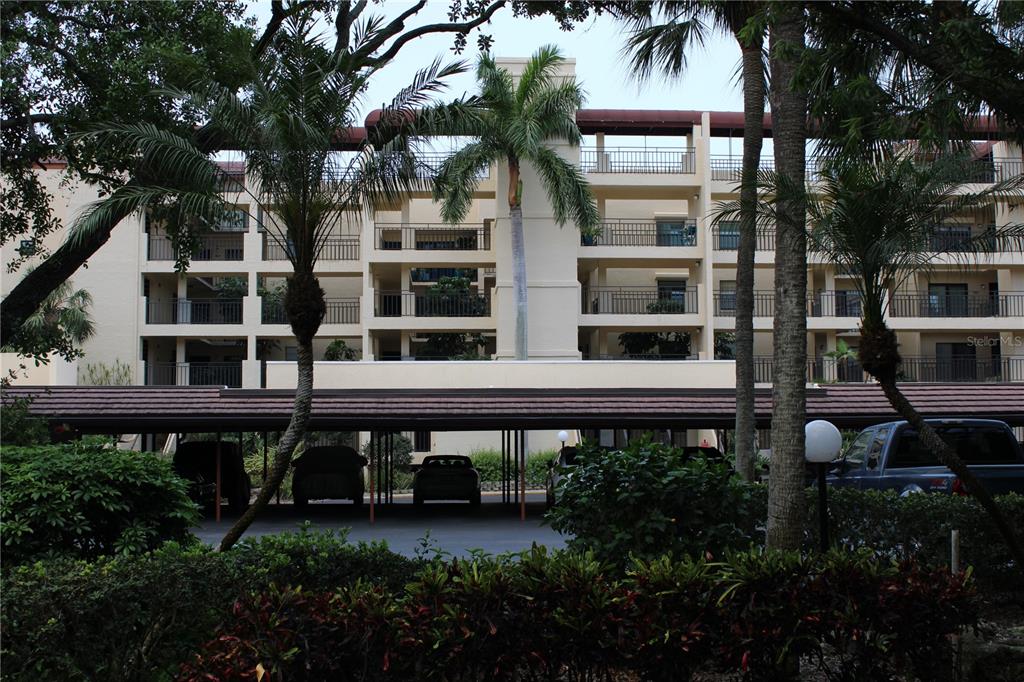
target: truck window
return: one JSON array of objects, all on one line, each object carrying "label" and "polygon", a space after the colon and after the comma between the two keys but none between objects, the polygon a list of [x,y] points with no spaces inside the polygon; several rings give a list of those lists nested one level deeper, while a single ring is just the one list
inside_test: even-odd
[{"label": "truck window", "polygon": [[859,468],[863,464],[868,446],[871,442],[873,431],[868,430],[859,434],[849,447],[845,455],[845,459],[849,468]]},{"label": "truck window", "polygon": [[[938,434],[951,445],[964,462],[971,465],[1019,464],[1014,443],[1010,435],[1003,429],[993,426],[969,426],[951,425],[936,427]],[[892,468],[902,468],[936,466],[942,466],[934,453],[922,445],[916,430],[908,428],[902,431],[888,466]]]},{"label": "truck window", "polygon": [[868,466],[873,468],[878,466],[881,455],[890,433],[891,427],[883,427],[875,431],[869,450],[867,454]]}]

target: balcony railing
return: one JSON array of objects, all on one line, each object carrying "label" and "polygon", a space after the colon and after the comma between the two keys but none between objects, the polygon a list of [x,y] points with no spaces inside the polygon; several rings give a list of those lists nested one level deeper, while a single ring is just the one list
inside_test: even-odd
[{"label": "balcony railing", "polygon": [[[244,245],[244,235],[240,233],[230,234],[207,235],[200,238],[199,244],[196,249],[191,255],[191,261],[243,261]],[[152,235],[148,235],[147,249],[147,259],[151,261],[176,261],[176,252],[170,238],[163,235]]]},{"label": "balcony railing", "polygon": [[694,287],[668,289],[663,287],[582,287],[582,310],[584,314],[624,314],[631,315],[642,314],[646,315],[661,314],[694,314],[698,312],[698,289]]},{"label": "balcony railing", "polygon": [[860,318],[862,314],[861,298],[858,291],[846,290],[836,290],[832,291],[816,291],[808,294],[808,317],[851,317]]},{"label": "balcony railing", "polygon": [[583,173],[640,174],[692,174],[696,172],[695,150],[691,148],[625,147],[598,148],[594,147],[581,148],[580,163]]},{"label": "balcony railing", "polygon": [[[340,261],[349,261],[360,260],[360,239],[357,235],[341,237],[332,237],[324,240],[318,256],[319,262]],[[285,246],[276,242],[265,234],[263,242],[263,261],[277,261],[288,260],[288,254]]]},{"label": "balcony railing", "polygon": [[[1012,357],[983,359],[971,358],[942,358],[923,356],[904,356],[901,362],[897,381],[921,383],[994,382],[1024,382],[1024,357]],[[872,381],[871,377],[865,372],[857,361],[851,359],[843,360],[824,357],[806,359],[806,381],[813,383],[859,383]],[[754,356],[754,375],[756,383],[773,383],[773,356]]]},{"label": "balcony railing", "polygon": [[428,290],[424,292],[400,291],[383,291],[375,293],[375,316],[380,317],[485,317],[490,315],[490,300],[488,296],[472,292],[435,293]]},{"label": "balcony railing", "polygon": [[[713,249],[717,251],[733,251],[738,250],[740,235],[737,229],[724,229],[720,226],[714,226],[712,229]],[[766,229],[758,229],[756,233],[755,248],[756,251],[775,251],[775,231]]]},{"label": "balcony railing", "polygon": [[682,247],[697,246],[697,226],[694,220],[667,221],[661,222],[653,221],[607,220],[600,224],[598,233],[581,235],[581,245],[586,246],[599,246],[672,247],[677,246]]},{"label": "balcony railing", "polygon": [[454,251],[467,251],[488,250],[492,249],[490,228],[486,225],[476,224],[460,224],[456,225],[423,223],[381,223],[375,227],[376,241],[376,248],[381,250]]},{"label": "balcony railing", "polygon": [[181,363],[165,362],[163,363],[146,363],[146,385],[171,386],[205,386],[210,385],[234,388],[240,388],[242,384],[242,362],[203,362]]},{"label": "balcony railing", "polygon": [[636,353],[632,354],[625,353],[621,354],[602,354],[588,357],[583,359],[590,360],[613,361],[689,361],[698,360],[700,356],[693,354],[685,355],[687,354]]},{"label": "balcony railing", "polygon": [[[416,155],[416,160],[420,164],[417,170],[417,175],[422,178],[430,178],[434,176],[444,162],[451,154],[443,152],[421,152]],[[476,175],[477,179],[485,179],[490,177],[490,166],[479,170]]]},{"label": "balcony railing", "polygon": [[[1018,158],[1007,158],[981,159],[970,163],[962,182],[983,183],[1004,182],[1024,173],[1024,161]],[[741,182],[742,157],[734,155],[711,155],[710,164],[712,180]],[[822,166],[826,161],[825,157],[812,155],[806,158],[806,180],[813,182],[819,179]],[[770,157],[761,157],[758,170],[774,170],[774,159]]]},{"label": "balcony railing", "polygon": [[897,293],[892,296],[888,313],[893,317],[917,317],[938,318],[961,317],[1013,317],[1024,316],[1024,292],[1007,292],[987,295],[933,295],[926,293]]},{"label": "balcony railing", "polygon": [[203,325],[226,324],[242,324],[242,299],[196,299],[146,300],[146,324],[198,324]]},{"label": "balcony railing", "polygon": [[[360,298],[331,298],[325,300],[326,310],[322,324],[358,324],[360,317]],[[287,315],[282,301],[261,301],[261,323],[266,324],[288,324]]]},{"label": "balcony railing", "polygon": [[[736,313],[736,291],[730,291],[723,292],[718,291],[713,293],[714,305],[714,315],[724,317],[734,317]],[[754,290],[753,295],[754,301],[753,312],[754,317],[774,317],[774,291]]]}]

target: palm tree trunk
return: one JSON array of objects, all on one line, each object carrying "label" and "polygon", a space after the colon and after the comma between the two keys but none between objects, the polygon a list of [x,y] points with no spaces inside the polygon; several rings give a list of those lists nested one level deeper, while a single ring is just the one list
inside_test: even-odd
[{"label": "palm tree trunk", "polygon": [[509,207],[510,211],[513,291],[515,302],[515,328],[514,351],[516,360],[528,360],[528,292],[526,274],[525,240],[522,215],[519,164],[517,159],[509,158]]},{"label": "palm tree trunk", "polygon": [[926,448],[936,454],[937,458],[963,482],[969,492],[989,514],[1008,546],[1019,570],[1024,571],[1024,549],[1016,533],[990,493],[957,454],[924,419],[899,389],[894,379],[879,380],[882,389],[893,408],[915,429]]},{"label": "palm tree trunk", "polygon": [[761,47],[760,40],[755,45],[742,45],[742,64],[744,99],[744,130],[742,172],[740,198],[741,222],[737,258],[736,287],[736,333],[735,340],[736,382],[735,465],[737,471],[743,480],[752,481],[754,476],[755,441],[756,437],[753,352],[754,340],[753,324],[754,302],[754,264],[756,248],[757,178],[762,147],[765,91]]},{"label": "palm tree trunk", "polygon": [[804,193],[807,96],[793,81],[804,42],[803,5],[796,3],[779,3],[771,32],[771,99],[776,170],[784,184],[778,199],[775,262],[775,314],[773,338],[773,395],[772,448],[767,527],[767,546],[772,549],[799,549],[802,540],[805,509],[805,458],[804,429],[806,418],[806,233],[805,229],[806,205]]},{"label": "palm tree trunk", "polygon": [[256,499],[228,531],[223,538],[219,547],[220,551],[229,550],[241,537],[255,519],[268,505],[284,479],[291,464],[293,452],[305,434],[311,411],[313,391],[313,356],[312,343],[300,343],[297,347],[297,362],[298,378],[292,414],[288,427],[277,445],[272,466],[265,481]]}]

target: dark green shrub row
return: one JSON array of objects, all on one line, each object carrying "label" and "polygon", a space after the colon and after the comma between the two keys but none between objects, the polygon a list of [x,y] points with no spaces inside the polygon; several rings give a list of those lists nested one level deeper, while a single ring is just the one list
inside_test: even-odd
[{"label": "dark green shrub row", "polygon": [[230,552],[220,553],[199,545],[187,548],[173,543],[141,556],[105,557],[91,563],[64,559],[36,563],[5,572],[0,624],[4,678],[14,680],[138,680],[169,679],[201,642],[209,638],[219,622],[229,619],[233,602],[247,593],[266,591],[271,584],[298,585],[314,591],[330,591],[357,581],[397,591],[414,575],[420,563],[393,553],[381,545],[348,545],[341,536],[307,531],[246,540]]},{"label": "dark green shrub row", "polygon": [[[697,457],[687,461],[678,448],[642,441],[617,452],[581,447],[578,463],[558,490],[559,503],[548,513],[548,523],[558,531],[571,535],[569,546],[579,551],[593,551],[600,558],[623,565],[631,555],[649,558],[664,554],[700,556],[709,551],[714,556],[763,544],[767,504],[767,486],[745,484],[732,475],[728,466]],[[845,548],[868,548],[885,558],[914,559],[928,566],[946,566],[949,562],[951,529],[961,530],[962,558],[983,586],[1024,590],[1024,575],[1013,563],[1006,546],[987,513],[973,498],[932,494],[900,496],[894,492],[866,491],[849,488],[829,488],[831,539]],[[817,489],[806,490],[805,549],[818,548]],[[1015,527],[1024,528],[1024,496],[1010,494],[996,500]]]},{"label": "dark green shrub row", "polygon": [[[479,472],[481,481],[485,483],[496,483],[501,481],[501,452],[496,450],[479,450],[470,454],[473,465]],[[543,486],[547,482],[550,462],[555,458],[557,453],[553,451],[534,452],[527,458],[526,473],[527,484],[533,486]]]},{"label": "dark green shrub row", "polygon": [[634,563],[622,579],[590,555],[535,549],[518,560],[480,559],[431,564],[399,594],[360,582],[332,594],[305,590],[274,590],[239,601],[231,619],[182,670],[180,680],[253,680],[261,668],[273,680],[596,680],[600,679],[685,680],[696,672],[735,672],[756,680],[783,680],[793,659],[834,680],[895,680],[911,673],[928,680],[952,664],[948,635],[976,621],[972,595],[960,576],[879,562],[862,554],[834,554],[812,560],[793,554],[739,554],[721,563],[660,560]]},{"label": "dark green shrub row", "polygon": [[0,531],[2,535],[5,566],[56,555],[90,558],[102,555],[138,553],[152,549],[168,540],[185,541],[191,537],[189,529],[198,522],[198,508],[189,500],[187,483],[176,475],[167,461],[154,454],[120,451],[103,439],[87,439],[63,445],[48,445],[28,447],[4,447],[0,470],[3,481],[3,494],[0,498]]}]

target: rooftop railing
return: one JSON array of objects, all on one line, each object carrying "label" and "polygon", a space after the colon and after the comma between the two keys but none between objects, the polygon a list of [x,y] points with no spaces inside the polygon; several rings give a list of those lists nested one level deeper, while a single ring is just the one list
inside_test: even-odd
[{"label": "rooftop railing", "polygon": [[481,224],[409,223],[380,223],[375,226],[375,245],[378,250],[455,251],[467,251],[488,250],[492,248],[490,226]]},{"label": "rooftop railing", "polygon": [[[1004,157],[990,159],[980,159],[969,163],[962,182],[988,184],[996,182],[1004,182],[1024,173],[1024,161],[1018,158]],[[742,171],[742,157],[737,155],[710,155],[711,180],[740,183]],[[806,158],[806,180],[812,182],[819,181],[822,167],[827,161],[826,157],[811,155]],[[758,170],[774,170],[774,157],[761,157]]]},{"label": "rooftop railing", "polygon": [[582,313],[587,314],[624,314],[628,315],[681,314],[694,314],[698,312],[698,287],[670,288],[652,286],[594,287],[584,286],[582,290]]},{"label": "rooftop railing", "polygon": [[176,325],[187,324],[212,325],[219,324],[242,324],[242,298],[217,298],[195,299],[146,300],[146,324],[172,324]]},{"label": "rooftop railing", "polygon": [[602,221],[594,234],[581,234],[581,245],[586,246],[602,246],[606,245],[632,247],[678,247],[697,246],[697,225],[695,220],[661,221],[639,221],[624,219]]},{"label": "rooftop railing", "polygon": [[625,147],[585,147],[580,150],[580,169],[585,173],[635,174],[692,174],[696,172],[695,148]]}]

